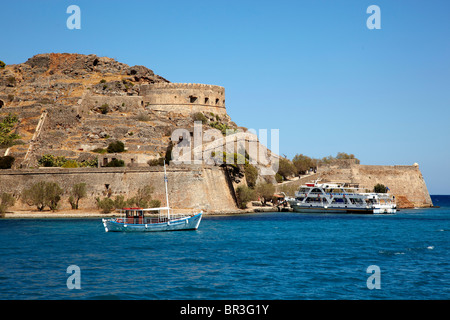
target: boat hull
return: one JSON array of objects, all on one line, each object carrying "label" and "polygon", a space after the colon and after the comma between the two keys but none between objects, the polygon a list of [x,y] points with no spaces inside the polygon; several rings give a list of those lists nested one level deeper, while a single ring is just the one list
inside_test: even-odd
[{"label": "boat hull", "polygon": [[349,208],[327,207],[321,207],[317,206],[317,207],[311,206],[313,207],[302,206],[291,204],[293,211],[303,213],[336,213],[359,214],[392,214],[396,212],[395,208],[388,207],[384,208],[385,207],[375,208]]},{"label": "boat hull", "polygon": [[130,224],[119,222],[115,219],[102,219],[103,224],[106,232],[156,232],[173,231],[194,230],[198,229],[200,223],[202,218],[202,213],[199,213],[189,217],[184,217],[179,219],[175,219],[167,222],[144,224]]}]

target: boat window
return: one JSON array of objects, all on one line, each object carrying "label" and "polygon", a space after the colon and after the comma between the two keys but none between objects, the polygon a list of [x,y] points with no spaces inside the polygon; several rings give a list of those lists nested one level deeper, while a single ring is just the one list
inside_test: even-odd
[{"label": "boat window", "polygon": [[322,193],[322,191],[320,189],[316,188],[315,187],[312,191],[312,193]]}]

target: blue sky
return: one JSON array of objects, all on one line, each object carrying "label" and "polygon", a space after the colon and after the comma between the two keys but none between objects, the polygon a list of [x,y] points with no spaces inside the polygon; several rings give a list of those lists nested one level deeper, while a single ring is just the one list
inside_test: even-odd
[{"label": "blue sky", "polygon": [[[8,64],[20,63],[37,53],[58,52],[85,53],[111,57],[130,65],[143,65],[172,82],[206,83],[225,86],[228,113],[238,125],[256,129],[280,129],[280,153],[291,159],[297,152],[319,158],[341,152],[353,153],[365,164],[411,164],[418,162],[431,194],[450,194],[450,18],[450,1],[377,0],[229,1],[64,1],[19,1],[2,2],[0,58]],[[66,26],[67,6],[77,4],[81,10],[81,30],[69,30]],[[374,4],[381,8],[381,30],[370,30],[366,27],[367,7]]]}]

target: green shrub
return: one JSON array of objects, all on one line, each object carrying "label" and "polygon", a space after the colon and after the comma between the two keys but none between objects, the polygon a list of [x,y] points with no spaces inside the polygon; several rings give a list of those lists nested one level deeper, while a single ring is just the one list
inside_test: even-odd
[{"label": "green shrub", "polygon": [[0,197],[0,214],[4,214],[7,210],[7,209],[15,204],[15,200],[14,196],[8,193],[2,193]]},{"label": "green shrub", "polygon": [[223,135],[225,135],[227,134],[227,130],[231,130],[233,128],[230,128],[227,124],[217,121],[213,121],[215,122],[210,122],[209,125],[213,128],[220,130]]},{"label": "green shrub", "polygon": [[237,165],[242,164],[247,165],[249,164],[248,159],[246,156],[239,153],[232,153],[234,154],[223,152],[222,154],[223,158],[222,159],[224,164]]},{"label": "green shrub", "polygon": [[119,195],[115,197],[114,203],[114,207],[117,208],[123,208],[128,207],[128,203],[125,199],[123,195]]},{"label": "green shrub", "polygon": [[12,166],[15,160],[16,159],[12,156],[4,156],[0,157],[0,169],[10,169]]},{"label": "green shrub", "polygon": [[111,161],[107,163],[106,167],[124,167],[125,165],[124,161],[122,160],[116,159],[115,159],[111,160]]},{"label": "green shrub", "polygon": [[13,144],[14,140],[20,139],[20,136],[14,133],[10,133],[15,125],[19,122],[19,120],[17,116],[10,113],[7,116],[0,121],[0,148],[5,148],[9,147]]},{"label": "green shrub", "polygon": [[161,201],[157,199],[154,199],[150,201],[148,207],[151,208],[156,208],[161,207]]},{"label": "green shrub", "polygon": [[76,206],[75,200],[73,196],[70,196],[68,200],[68,201],[70,204],[72,209],[77,209]]},{"label": "green shrub", "polygon": [[278,172],[275,174],[275,178],[278,183],[279,183],[283,182],[284,178],[283,180],[283,176],[281,176]]},{"label": "green shrub", "polygon": [[56,157],[50,154],[45,154],[38,160],[38,164],[41,166],[46,167],[62,167],[68,160],[63,156]]},{"label": "green shrub", "polygon": [[109,213],[115,209],[115,205],[114,201],[110,198],[104,197],[106,198],[101,199],[97,198],[97,204],[98,208],[102,210],[103,213]]},{"label": "green shrub", "polygon": [[[135,197],[130,198],[126,200],[123,195],[119,195],[115,197],[114,204],[114,208],[137,207],[145,208],[148,207],[160,207],[161,203],[160,201],[156,199],[152,200],[151,198],[154,189],[149,184],[139,189]],[[97,199],[98,204],[99,203],[100,199]]]},{"label": "green shrub", "polygon": [[48,182],[47,181],[45,190],[46,194],[47,204],[49,206],[50,210],[54,211],[57,210],[58,204],[64,191],[63,190],[56,182]]},{"label": "green shrub", "polygon": [[275,186],[270,183],[258,183],[255,189],[258,196],[262,198],[263,198],[263,203],[265,204],[268,200],[272,199],[275,192]]},{"label": "green shrub", "polygon": [[278,173],[285,179],[286,179],[290,176],[294,175],[295,174],[297,170],[293,163],[287,159],[285,158],[281,158],[280,156],[279,161]]},{"label": "green shrub", "polygon": [[22,195],[22,201],[31,206],[36,206],[39,211],[41,211],[47,206],[52,210],[56,210],[59,202],[63,193],[63,189],[55,182],[48,182],[42,181],[32,185],[30,188],[23,190]]},{"label": "green shrub", "polygon": [[152,159],[146,162],[150,166],[163,166],[164,164],[164,158],[161,157],[157,159]]},{"label": "green shrub", "polygon": [[[79,200],[87,196],[87,187],[86,183],[80,183],[73,185],[70,195],[69,201],[72,207],[72,209],[78,209],[79,207]],[[70,201],[70,198],[72,198],[72,201]]]},{"label": "green shrub", "polygon": [[255,190],[252,189],[246,186],[244,186],[240,185],[236,190],[236,194],[239,206],[242,210],[246,208],[249,201],[256,200],[256,195]]},{"label": "green shrub", "polygon": [[258,176],[258,172],[257,168],[250,164],[245,164],[244,168],[245,176],[247,181],[247,185],[252,188],[255,187]]},{"label": "green shrub", "polygon": [[60,167],[67,168],[78,168],[79,166],[78,162],[75,160],[68,160]]},{"label": "green shrub", "polygon": [[144,207],[142,208],[148,207],[154,188],[149,185],[145,186],[139,189],[135,197],[134,196],[135,201],[134,202],[137,207]]},{"label": "green shrub", "polygon": [[6,66],[5,62],[1,61],[0,62],[0,69],[2,69]]},{"label": "green shrub", "polygon": [[118,140],[115,141],[110,143],[107,148],[107,152],[110,153],[119,153],[124,152],[125,148],[124,143]]},{"label": "green shrub", "polygon": [[197,112],[193,114],[192,117],[194,121],[201,121],[203,125],[204,124],[207,123],[208,120],[204,114],[200,112]]},{"label": "green shrub", "polygon": [[108,104],[104,104],[102,105],[98,108],[99,110],[102,114],[107,114],[109,112],[109,108]]},{"label": "green shrub", "polygon": [[386,193],[387,191],[387,187],[382,184],[378,183],[378,184],[374,186],[374,192],[377,193]]},{"label": "green shrub", "polygon": [[309,157],[302,154],[296,154],[293,159],[292,161],[295,167],[298,174],[305,174],[310,168],[314,168],[317,166],[316,163],[317,161]]},{"label": "green shrub", "polygon": [[81,167],[92,167],[97,168],[98,166],[98,158],[92,158],[94,159],[86,160],[85,160],[77,164]]},{"label": "green shrub", "polygon": [[95,148],[97,149],[93,149],[92,152],[96,153],[103,154],[107,153],[107,150],[103,148]]}]

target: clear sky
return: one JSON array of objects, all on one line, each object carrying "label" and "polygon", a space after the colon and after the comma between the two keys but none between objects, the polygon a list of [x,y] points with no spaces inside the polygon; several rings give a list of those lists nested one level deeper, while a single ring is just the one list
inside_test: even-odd
[{"label": "clear sky", "polygon": [[[206,83],[225,86],[227,111],[238,125],[255,129],[280,129],[280,153],[291,159],[297,152],[320,158],[340,152],[354,153],[364,164],[394,165],[418,163],[431,194],[450,194],[450,0],[417,1],[413,0],[326,0],[266,1],[260,0],[190,1],[111,1],[19,0],[2,2],[0,25],[0,59],[9,64],[20,63],[37,53],[62,52],[93,54],[110,57],[130,65],[143,65],[172,82]],[[66,27],[67,7],[74,4],[81,8],[81,30],[71,30]],[[365,22],[372,15],[365,12],[373,4],[381,8],[381,29],[368,30]]]}]

